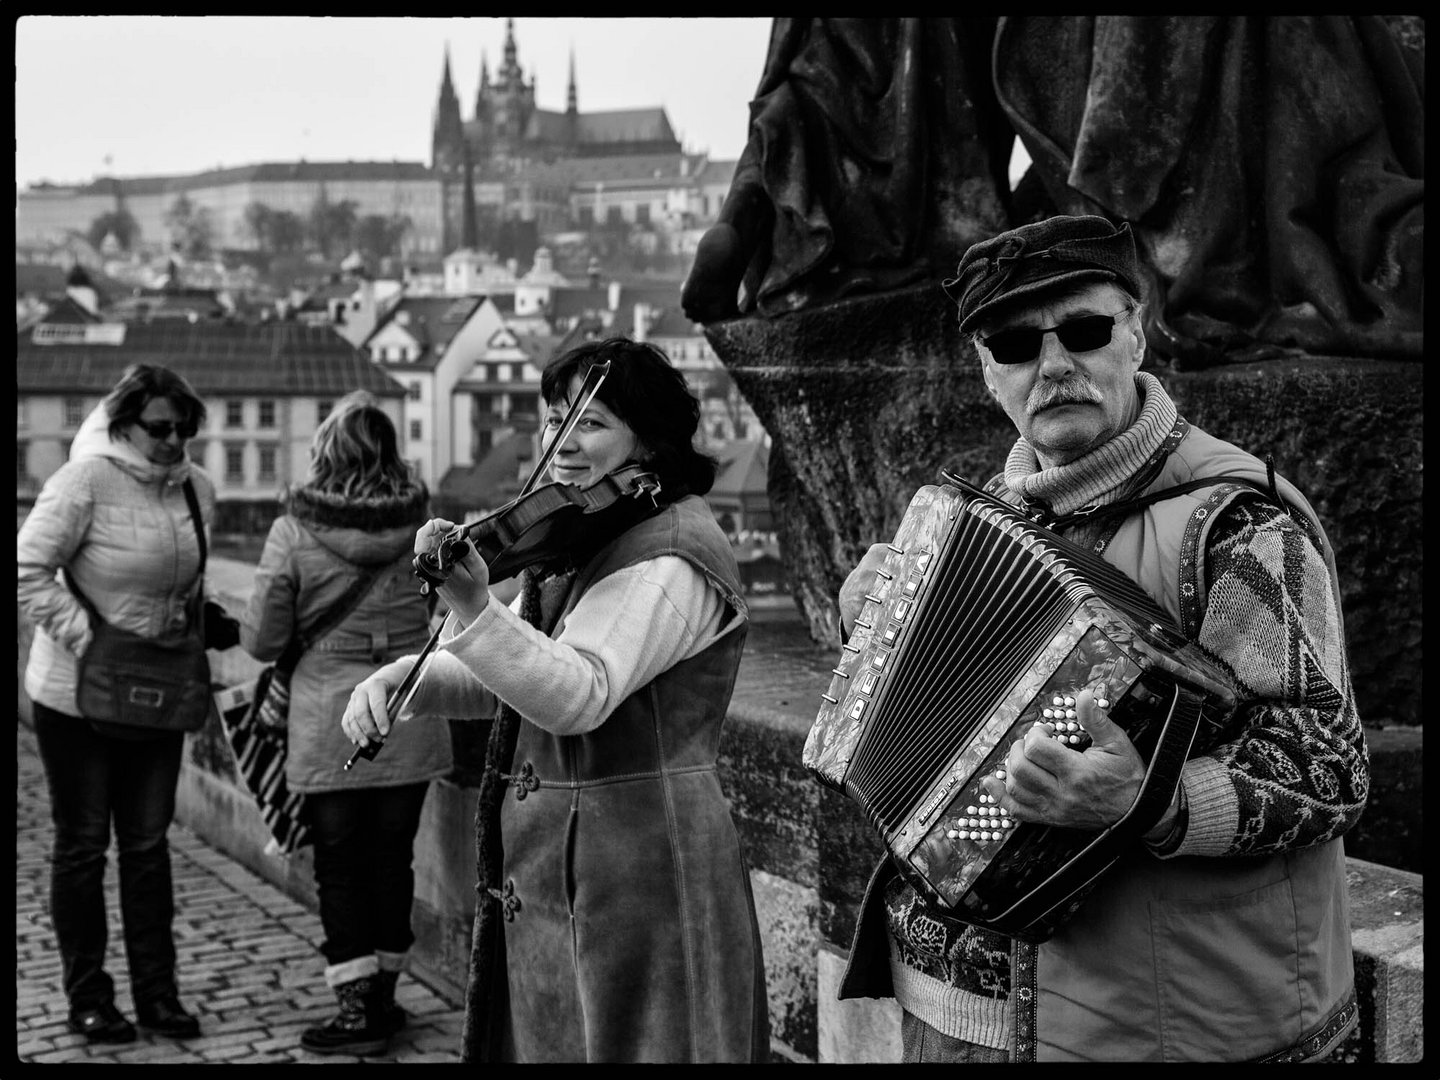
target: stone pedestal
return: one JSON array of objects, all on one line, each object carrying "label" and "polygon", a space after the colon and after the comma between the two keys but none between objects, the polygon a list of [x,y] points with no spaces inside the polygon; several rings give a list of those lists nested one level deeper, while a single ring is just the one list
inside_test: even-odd
[{"label": "stone pedestal", "polygon": [[[783,556],[793,593],[815,641],[839,646],[835,595],[869,543],[890,539],[913,492],[945,466],[977,483],[998,472],[1015,437],[1014,427],[985,392],[977,358],[958,332],[954,307],[933,284],[764,319],[748,318],[709,325],[705,334],[771,436],[769,492],[779,525]],[[1421,367],[1417,364],[1340,358],[1303,358],[1180,373],[1156,370],[1188,420],[1262,457],[1273,454],[1277,469],[1296,483],[1314,503],[1336,549],[1345,603],[1353,675],[1364,721],[1378,725],[1420,723],[1423,404]]]}]

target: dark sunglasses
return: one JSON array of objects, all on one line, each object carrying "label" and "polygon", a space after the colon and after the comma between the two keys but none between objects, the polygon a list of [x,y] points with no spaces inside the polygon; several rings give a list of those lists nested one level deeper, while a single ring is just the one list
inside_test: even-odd
[{"label": "dark sunglasses", "polygon": [[161,441],[167,440],[173,431],[182,440],[187,440],[193,437],[197,431],[197,425],[193,422],[182,422],[178,424],[167,421],[148,422],[139,418],[134,422],[151,437]]},{"label": "dark sunglasses", "polygon": [[1040,328],[1025,327],[1006,330],[982,339],[984,344],[996,362],[1003,365],[1020,364],[1034,360],[1040,352],[1045,334],[1054,332],[1062,345],[1070,352],[1088,352],[1100,349],[1111,343],[1113,324],[1127,313],[1121,312],[1113,315],[1088,315],[1067,320],[1055,326]]}]

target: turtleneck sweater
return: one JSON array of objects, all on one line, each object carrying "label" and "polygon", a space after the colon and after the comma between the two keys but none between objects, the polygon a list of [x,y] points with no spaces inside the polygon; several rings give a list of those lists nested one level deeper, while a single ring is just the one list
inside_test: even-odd
[{"label": "turtleneck sweater", "polygon": [[1042,502],[1057,515],[1068,514],[1087,506],[1107,504],[1128,496],[1137,475],[1174,428],[1178,415],[1176,407],[1156,377],[1142,370],[1134,378],[1142,406],[1132,426],[1090,452],[1065,464],[1042,469],[1034,448],[1022,435],[1010,450],[1004,470],[1004,480],[1010,491],[1030,502]]}]

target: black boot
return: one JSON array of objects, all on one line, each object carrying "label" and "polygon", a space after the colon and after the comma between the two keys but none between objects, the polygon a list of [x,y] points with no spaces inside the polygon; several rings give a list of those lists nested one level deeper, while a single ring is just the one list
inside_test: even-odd
[{"label": "black boot", "polygon": [[340,1005],[338,1014],[325,1024],[307,1029],[301,1036],[301,1047],[317,1054],[345,1054],[366,1055],[383,1053],[388,1047],[389,1032],[379,1021],[379,1015],[374,1006],[376,994],[376,977],[366,976],[334,986]]},{"label": "black boot", "polygon": [[376,1014],[379,1018],[380,1025],[389,1035],[404,1029],[409,1019],[405,1011],[395,1000],[395,993],[400,971],[388,971],[381,969],[375,977],[376,994],[375,998]]}]

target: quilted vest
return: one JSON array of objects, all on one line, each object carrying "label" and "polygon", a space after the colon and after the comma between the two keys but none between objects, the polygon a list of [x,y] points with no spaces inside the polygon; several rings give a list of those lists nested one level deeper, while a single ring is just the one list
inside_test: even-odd
[{"label": "quilted vest", "polygon": [[[1035,1043],[1038,1060],[1111,1060],[1138,1061],[1302,1059],[1326,1054],[1357,1024],[1343,843],[1337,840],[1271,857],[1158,859],[1138,850],[1103,879],[1074,920],[1039,948],[1032,977],[1036,992]],[[1103,547],[1102,556],[1137,582],[1176,618],[1188,638],[1196,638],[1205,609],[1203,554],[1211,525],[1232,500],[1253,488],[1223,483],[1155,503],[1128,518]],[[1156,491],[1200,477],[1238,474],[1267,485],[1266,467],[1249,453],[1191,426],[1147,490]],[[1339,597],[1332,551],[1309,504],[1294,486],[1277,476],[1275,484],[1297,522],[1322,541],[1338,611]]]}]

